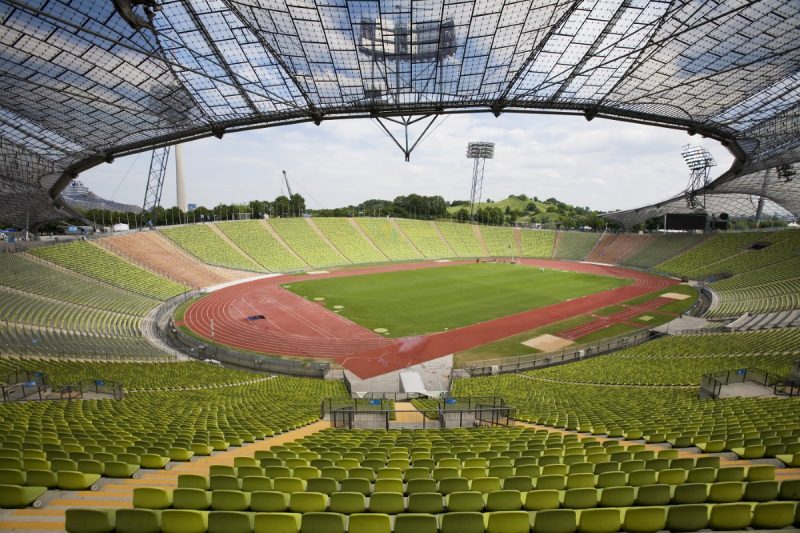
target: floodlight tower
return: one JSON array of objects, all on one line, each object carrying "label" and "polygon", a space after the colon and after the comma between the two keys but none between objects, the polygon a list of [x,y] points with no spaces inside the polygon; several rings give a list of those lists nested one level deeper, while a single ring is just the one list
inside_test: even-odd
[{"label": "floodlight tower", "polygon": [[[686,188],[687,202],[690,207],[697,207],[698,202],[694,192],[705,187],[709,182],[710,171],[711,167],[716,166],[716,162],[710,152],[701,146],[686,145],[681,149],[681,154],[690,171],[690,177]],[[700,207],[704,207],[705,202],[703,201]]]},{"label": "floodlight tower", "polygon": [[494,151],[495,143],[489,142],[469,142],[466,154],[467,158],[473,159],[473,170],[470,203],[470,218],[472,221],[475,210],[475,205],[480,203],[481,199],[485,164],[486,159],[492,159],[494,155]]}]

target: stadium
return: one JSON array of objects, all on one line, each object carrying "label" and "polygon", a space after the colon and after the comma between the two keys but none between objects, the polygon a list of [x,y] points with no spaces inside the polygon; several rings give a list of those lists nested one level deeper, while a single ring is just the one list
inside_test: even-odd
[{"label": "stadium", "polygon": [[[318,1],[0,0],[1,93],[0,130],[0,271],[0,531],[92,533],[586,533],[799,530],[800,526],[800,232],[799,5],[795,2],[538,1]],[[704,148],[687,144],[682,154],[691,178],[684,192],[636,208],[599,213],[570,210],[595,224],[568,222],[565,203],[511,195],[502,209],[480,200],[484,165],[494,154],[491,142],[470,143],[472,198],[416,217],[389,212],[310,213],[290,188],[269,207],[191,215],[184,197],[179,144],[251,130],[364,119],[383,129],[407,160],[440,117],[472,114],[576,116],[670,129],[718,143],[732,157],[732,166],[713,176],[714,158]],[[101,199],[76,180],[82,173],[136,153],[151,155],[143,208]],[[177,159],[177,208],[161,206],[170,149]],[[122,228],[123,209],[137,221]]]}]

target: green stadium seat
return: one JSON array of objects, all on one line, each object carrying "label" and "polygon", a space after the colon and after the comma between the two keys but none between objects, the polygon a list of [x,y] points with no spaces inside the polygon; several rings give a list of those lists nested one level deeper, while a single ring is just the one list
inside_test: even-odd
[{"label": "green stadium seat", "polygon": [[574,533],[577,529],[578,520],[576,512],[570,509],[550,509],[537,511],[534,516],[532,532],[537,533]]},{"label": "green stadium seat", "polygon": [[178,509],[201,510],[208,510],[211,506],[211,493],[201,489],[193,488],[175,488],[172,493],[172,507]]},{"label": "green stadium seat", "polygon": [[161,515],[160,511],[147,509],[117,509],[115,515],[115,533],[160,533],[161,529]]},{"label": "green stadium seat", "polygon": [[746,481],[769,481],[775,479],[775,466],[768,464],[763,464],[759,465],[753,465],[748,467],[747,470]]},{"label": "green stadium seat", "polygon": [[345,516],[337,513],[323,512],[310,512],[302,515],[300,533],[317,533],[321,532],[330,533],[345,533]]},{"label": "green stadium seat", "polygon": [[394,533],[438,533],[438,524],[436,516],[430,514],[408,513],[398,515],[395,519],[394,528]]},{"label": "green stadium seat", "polygon": [[741,530],[746,528],[751,525],[753,511],[751,506],[746,503],[724,503],[712,505],[709,523],[712,530]]},{"label": "green stadium seat", "polygon": [[348,533],[392,533],[391,521],[388,514],[364,513],[358,513],[349,516]]},{"label": "green stadium seat", "polygon": [[251,511],[273,513],[284,513],[288,508],[290,495],[285,493],[274,491],[257,491],[250,494],[250,502],[249,507]]},{"label": "green stadium seat", "polygon": [[676,505],[668,507],[667,516],[667,529],[671,531],[682,532],[692,532],[707,528],[709,524],[710,506],[703,504],[692,504],[688,505]]},{"label": "green stadium seat", "polygon": [[254,515],[250,513],[230,511],[215,511],[208,514],[208,533],[252,533],[254,526]]},{"label": "green stadium seat", "polygon": [[362,513],[366,511],[366,500],[363,494],[355,492],[339,492],[331,495],[330,498],[329,507],[331,512],[346,514]]},{"label": "green stadium seat", "polygon": [[517,511],[522,509],[522,498],[520,492],[515,490],[502,490],[489,493],[486,496],[486,511],[492,512],[495,511]]},{"label": "green stadium seat", "polygon": [[784,480],[781,482],[779,496],[781,500],[787,500],[800,501],[800,479],[794,479],[790,480]]},{"label": "green stadium seat", "polygon": [[743,482],[735,481],[726,481],[724,482],[718,482],[710,485],[708,501],[714,503],[731,503],[740,501],[744,494],[745,485]]},{"label": "green stadium seat", "polygon": [[446,495],[456,492],[465,492],[470,491],[470,486],[469,481],[463,478],[458,477],[456,478],[450,478],[444,479],[438,482],[438,490],[441,494]]},{"label": "green stadium seat", "polygon": [[636,507],[625,509],[622,529],[627,532],[632,533],[653,533],[666,529],[667,507]]},{"label": "green stadium seat", "polygon": [[204,511],[166,509],[161,512],[161,523],[162,533],[202,533],[208,530],[208,517],[209,513]]},{"label": "green stadium seat", "polygon": [[799,506],[794,502],[785,502],[774,501],[759,503],[753,508],[753,513],[751,526],[755,529],[769,530],[786,528],[793,525],[795,518],[796,508]]},{"label": "green stadium seat", "polygon": [[289,502],[289,508],[291,512],[303,513],[314,512],[325,512],[328,506],[328,496],[322,493],[308,492],[296,492],[291,494]]},{"label": "green stadium seat", "polygon": [[669,485],[646,485],[639,487],[637,494],[637,505],[648,506],[654,506],[669,505],[671,498],[671,493]]},{"label": "green stadium seat", "polygon": [[441,494],[437,492],[431,492],[429,493],[417,493],[409,495],[407,508],[409,513],[418,513],[437,514],[443,512],[443,499]]},{"label": "green stadium seat", "polygon": [[634,505],[636,497],[636,489],[633,487],[623,486],[625,487],[611,487],[600,490],[600,497],[599,506],[604,507],[629,507]]},{"label": "green stadium seat", "polygon": [[775,481],[754,481],[746,483],[743,500],[747,501],[766,502],[778,499],[779,491],[779,482]]},{"label": "green stadium seat", "polygon": [[486,533],[528,533],[531,528],[529,516],[527,512],[521,511],[497,511],[484,514]]},{"label": "green stadium seat", "polygon": [[707,484],[701,483],[688,483],[675,487],[672,500],[674,504],[690,504],[705,503],[708,497],[709,489]]},{"label": "green stadium seat", "polygon": [[69,471],[63,470],[58,472],[57,473],[57,488],[64,490],[86,490],[93,486],[100,478],[100,474],[90,474],[77,471]]},{"label": "green stadium seat", "polygon": [[19,486],[2,484],[0,487],[0,508],[21,508],[35,505],[36,501],[47,491],[47,487],[37,486]]},{"label": "green stadium seat", "polygon": [[254,533],[299,533],[301,529],[301,521],[302,515],[295,513],[271,512],[266,512],[262,513],[256,513],[254,517]]},{"label": "green stadium seat", "polygon": [[371,490],[371,485],[368,479],[355,478],[357,479],[345,479],[340,482],[340,490],[343,492],[357,492],[366,495],[370,494]]},{"label": "green stadium seat", "polygon": [[479,492],[455,492],[447,495],[447,506],[449,512],[479,512],[483,511],[485,505],[485,501]]},{"label": "green stadium seat", "polygon": [[439,516],[440,528],[440,533],[485,533],[485,528],[484,518],[481,513],[475,512],[449,512]]},{"label": "green stadium seat", "polygon": [[597,490],[593,488],[577,488],[575,489],[567,489],[564,493],[562,507],[572,509],[580,509],[593,508],[598,505],[598,499]]},{"label": "green stadium seat", "polygon": [[66,510],[65,521],[65,528],[68,533],[109,533],[115,530],[115,514],[113,510],[103,509],[77,508],[72,508]]},{"label": "green stadium seat", "polygon": [[133,491],[133,504],[134,508],[154,509],[166,509],[172,506],[172,492],[162,488],[152,487],[136,487]]},{"label": "green stadium seat", "polygon": [[620,529],[621,523],[620,510],[609,508],[597,508],[595,509],[587,509],[580,512],[578,526],[579,533],[615,533]]},{"label": "green stadium seat", "polygon": [[373,492],[370,497],[369,504],[369,511],[373,513],[389,514],[394,515],[405,511],[405,504],[402,493],[397,493]]}]

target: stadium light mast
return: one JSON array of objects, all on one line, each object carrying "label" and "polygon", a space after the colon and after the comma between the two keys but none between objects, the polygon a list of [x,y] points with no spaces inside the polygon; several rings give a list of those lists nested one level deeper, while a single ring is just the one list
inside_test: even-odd
[{"label": "stadium light mast", "polygon": [[681,149],[681,154],[690,171],[690,176],[686,190],[686,194],[688,207],[698,207],[698,200],[694,192],[703,188],[703,199],[701,207],[705,209],[705,193],[704,189],[709,182],[710,171],[711,167],[716,166],[716,162],[711,154],[703,147],[691,145],[686,145]]},{"label": "stadium light mast", "polygon": [[485,165],[485,160],[494,158],[494,151],[495,143],[491,142],[468,142],[466,154],[467,158],[473,159],[473,170],[470,201],[470,213],[469,211],[470,220],[474,220],[475,206],[480,203],[481,199]]}]

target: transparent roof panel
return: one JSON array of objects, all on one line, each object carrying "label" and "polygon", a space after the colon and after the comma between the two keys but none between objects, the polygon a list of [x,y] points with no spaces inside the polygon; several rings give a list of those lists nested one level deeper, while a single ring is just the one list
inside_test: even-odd
[{"label": "transparent roof panel", "polygon": [[[694,131],[724,142],[736,156],[736,164],[708,186],[720,195],[761,195],[793,215],[800,214],[799,190],[789,182],[760,183],[757,176],[800,161],[800,71],[800,3],[774,0],[679,2],[664,0],[305,0],[156,0],[160,8],[149,27],[133,28],[107,0],[51,0],[47,2],[5,1],[0,4],[0,181],[0,208],[9,213],[34,210],[40,222],[63,215],[52,206],[62,187],[79,172],[114,156],[140,152],[157,146],[240,129],[337,118],[477,111],[556,111],[609,117]],[[132,11],[146,21],[141,5]]]}]

